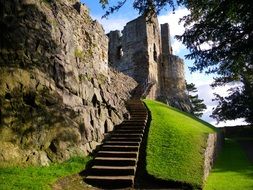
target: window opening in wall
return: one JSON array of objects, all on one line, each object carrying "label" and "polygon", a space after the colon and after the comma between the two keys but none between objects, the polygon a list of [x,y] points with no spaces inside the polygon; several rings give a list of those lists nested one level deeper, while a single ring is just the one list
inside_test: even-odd
[{"label": "window opening in wall", "polygon": [[117,50],[117,59],[119,60],[123,57],[123,53],[122,46],[119,46]]},{"label": "window opening in wall", "polygon": [[158,62],[157,61],[157,56],[156,45],[154,43],[153,56],[154,61]]}]

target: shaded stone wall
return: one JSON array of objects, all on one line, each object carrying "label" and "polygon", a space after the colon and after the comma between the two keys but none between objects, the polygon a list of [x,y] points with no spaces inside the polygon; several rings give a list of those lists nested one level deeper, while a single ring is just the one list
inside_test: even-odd
[{"label": "shaded stone wall", "polygon": [[152,81],[154,84],[148,95],[149,98],[154,99],[157,97],[158,89],[158,65],[160,58],[161,51],[160,38],[160,33],[159,26],[157,18],[154,18],[152,23],[147,23],[145,17],[141,16],[136,19],[127,23],[123,30],[121,35],[119,31],[112,31],[108,34],[109,38],[109,61],[111,66],[135,79],[140,85],[146,84]]},{"label": "shaded stone wall", "polygon": [[156,99],[159,93],[158,73],[158,70],[161,57],[161,40],[159,24],[157,19],[155,16],[150,24],[150,22],[147,23],[147,39],[148,43],[147,46],[149,53],[149,58],[148,62],[149,70],[148,82],[152,82],[154,84],[153,85],[150,90],[148,96],[147,94],[147,98],[154,99]]},{"label": "shaded stone wall", "polygon": [[148,61],[147,38],[146,33],[146,25],[144,17],[138,17],[138,18],[126,24],[122,32],[122,37],[118,31],[111,31],[108,35],[111,40],[109,42],[109,56],[110,66],[111,66],[133,78],[139,83],[143,83],[148,76],[148,64],[146,64]]},{"label": "shaded stone wall", "polygon": [[204,169],[203,181],[206,181],[207,178],[217,157],[217,156],[221,149],[224,142],[224,137],[222,132],[216,132],[218,133],[208,134],[206,141],[206,146],[204,152],[204,165],[203,169]]},{"label": "shaded stone wall", "polygon": [[171,41],[170,36],[170,31],[169,24],[167,23],[163,24],[161,24],[161,33],[162,47],[162,51],[163,55],[167,55],[167,54],[171,55],[172,53]]},{"label": "shaded stone wall", "polygon": [[161,25],[162,48],[162,58],[159,67],[159,77],[160,91],[158,99],[161,101],[166,103],[170,105],[181,109],[182,110],[190,112],[191,109],[189,100],[186,94],[186,88],[184,70],[184,63],[183,59],[179,58],[179,57],[172,54],[172,50],[170,36],[170,32],[169,25],[166,23]]},{"label": "shaded stone wall", "polygon": [[113,126],[123,121],[123,114],[127,112],[125,103],[130,97],[130,93],[137,85],[135,81],[125,75],[109,69],[108,64],[108,38],[100,24],[89,17],[87,7],[74,0],[41,1],[35,0],[0,0],[0,24],[1,28],[0,57],[0,163],[23,164],[39,164],[46,165],[52,162],[65,160],[74,155],[86,155],[96,148],[107,132],[112,130]]},{"label": "shaded stone wall", "polygon": [[163,55],[161,64],[160,65],[160,93],[159,100],[164,102],[170,105],[181,109],[185,111],[187,111],[191,110],[190,105],[190,103],[186,94],[185,78],[184,73],[184,61],[180,58],[178,56],[167,54],[168,55]]}]

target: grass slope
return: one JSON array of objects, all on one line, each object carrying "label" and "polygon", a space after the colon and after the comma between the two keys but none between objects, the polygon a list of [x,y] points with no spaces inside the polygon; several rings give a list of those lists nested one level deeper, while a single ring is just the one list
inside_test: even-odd
[{"label": "grass slope", "polygon": [[161,179],[185,182],[198,187],[202,186],[203,172],[203,147],[205,147],[205,140],[207,136],[206,134],[215,132],[214,127],[199,119],[191,115],[168,106],[162,103],[156,102],[158,101],[145,100],[146,105],[151,112],[152,118],[147,145],[147,171],[149,174]]},{"label": "grass slope", "polygon": [[225,139],[225,143],[222,151],[218,157],[213,169],[207,179],[206,187],[203,189],[208,190],[222,190],[226,189],[233,190],[253,190],[253,165],[247,158],[244,152],[236,141],[232,139]]},{"label": "grass slope", "polygon": [[77,157],[69,160],[63,163],[59,164],[53,164],[48,167],[23,167],[25,168],[19,167],[10,167],[0,168],[0,189],[10,190],[29,189],[51,189],[50,187],[58,178],[76,173],[77,173],[84,169],[86,164],[90,159],[89,157],[83,158]]}]

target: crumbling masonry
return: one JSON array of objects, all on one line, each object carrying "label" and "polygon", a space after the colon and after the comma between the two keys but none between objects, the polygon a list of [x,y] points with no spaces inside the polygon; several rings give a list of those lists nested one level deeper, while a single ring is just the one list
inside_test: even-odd
[{"label": "crumbling masonry", "polygon": [[136,19],[128,22],[122,31],[112,31],[108,34],[109,40],[109,62],[110,66],[134,78],[139,84],[135,92],[135,96],[146,97],[152,99],[156,99],[186,111],[190,111],[189,101],[186,94],[184,71],[184,63],[182,59],[172,54],[169,25],[166,23],[161,25],[161,31],[156,17],[152,18],[152,22],[147,22],[147,19],[143,16],[141,16]]}]

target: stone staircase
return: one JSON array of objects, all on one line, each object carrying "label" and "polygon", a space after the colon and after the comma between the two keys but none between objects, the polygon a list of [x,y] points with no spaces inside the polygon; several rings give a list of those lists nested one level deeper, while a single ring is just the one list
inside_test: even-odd
[{"label": "stone staircase", "polygon": [[116,188],[133,187],[139,154],[140,144],[141,144],[145,128],[148,118],[148,113],[146,108],[144,104],[139,100],[132,100],[128,102],[128,109],[130,113],[130,119],[123,121],[120,125],[116,126],[107,139],[103,143],[100,148],[92,162],[90,167],[87,171],[85,178],[86,183],[90,184],[97,187],[104,188]]}]

